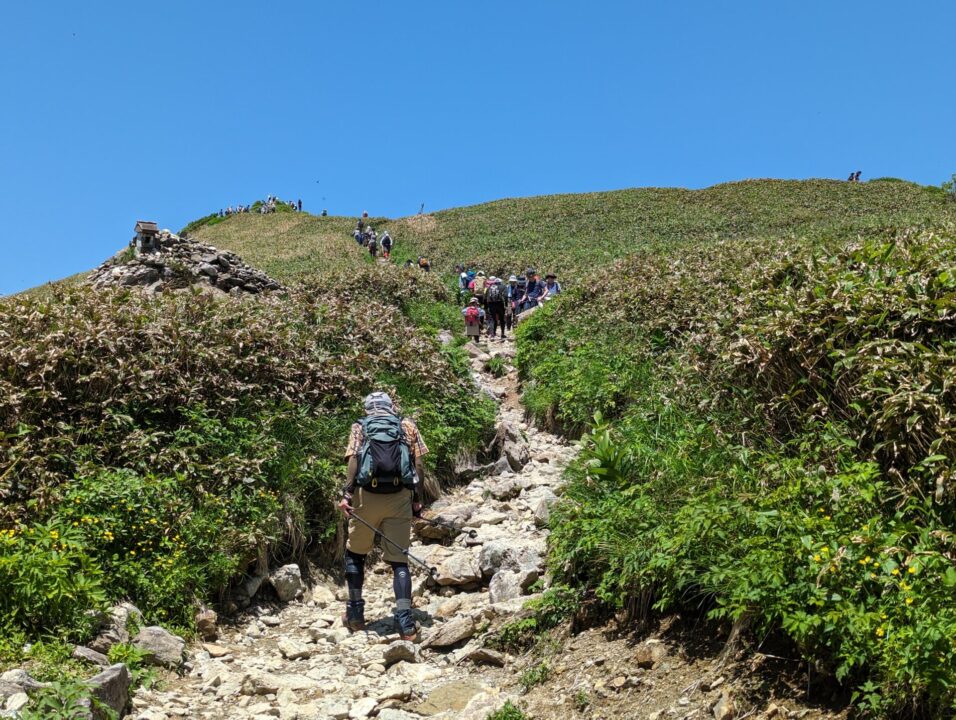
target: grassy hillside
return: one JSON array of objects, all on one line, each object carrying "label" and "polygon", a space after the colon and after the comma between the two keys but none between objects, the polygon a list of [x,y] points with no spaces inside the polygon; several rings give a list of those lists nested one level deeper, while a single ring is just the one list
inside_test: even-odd
[{"label": "grassy hillside", "polygon": [[428,256],[438,270],[448,271],[458,262],[474,264],[498,275],[530,266],[556,271],[564,279],[575,281],[593,276],[591,271],[637,251],[668,252],[724,239],[744,237],[843,239],[883,227],[937,222],[943,217],[956,218],[956,208],[941,190],[902,182],[876,181],[859,185],[825,180],[803,181],[754,180],[721,185],[698,191],[647,188],[612,192],[511,199],[443,211],[421,218],[412,217],[392,223],[389,227],[398,241],[410,241],[416,251]]},{"label": "grassy hillside", "polygon": [[[442,274],[461,261],[500,275],[529,265],[558,272],[567,292],[520,328],[518,358],[529,412],[570,434],[591,433],[552,521],[552,567],[561,585],[638,621],[661,611],[705,612],[716,623],[736,624],[753,643],[768,638],[812,662],[816,673],[837,678],[867,713],[939,716],[956,710],[956,494],[956,204],[940,190],[892,180],[863,183],[761,180],[728,184],[702,190],[651,189],[506,200],[397,220],[371,219],[396,239],[395,263],[423,253]],[[61,592],[60,623],[78,635],[78,610],[105,592],[171,598],[181,621],[192,597],[207,597],[248,559],[250,539],[294,546],[303,533],[322,538],[329,490],[342,474],[332,446],[367,388],[385,382],[428,423],[439,468],[480,434],[483,422],[463,413],[469,397],[461,358],[433,343],[434,329],[459,319],[437,277],[374,265],[349,236],[355,220],[281,212],[243,215],[193,225],[190,235],[231,251],[295,288],[289,299],[262,307],[165,298],[151,307],[122,294],[105,299],[80,290],[12,301],[4,306],[2,378],[0,488],[8,499],[0,545],[11,567],[43,565],[60,544],[77,551],[61,563],[62,577],[93,577],[113,547],[84,524],[86,516],[124,526],[105,487],[135,488],[158,523],[194,502],[196,548],[215,565],[184,559],[179,574],[126,562],[88,587],[34,588],[3,575],[19,592],[0,601],[8,627],[27,634],[51,630],[26,611],[32,592]],[[157,413],[146,402],[156,377],[181,371]],[[228,490],[219,509],[189,494],[196,482]],[[250,467],[260,474],[265,494],[249,504],[242,479]],[[394,367],[381,356],[381,334],[406,350]],[[214,539],[207,530],[228,517],[242,532]],[[323,450],[305,449],[295,438],[313,438]],[[244,449],[221,470],[222,452]]]}]

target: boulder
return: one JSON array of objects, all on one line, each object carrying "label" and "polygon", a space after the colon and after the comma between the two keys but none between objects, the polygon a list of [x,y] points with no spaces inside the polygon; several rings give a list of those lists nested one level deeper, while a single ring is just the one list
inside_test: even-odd
[{"label": "boulder", "polygon": [[383,655],[384,666],[389,667],[398,662],[418,663],[421,662],[421,655],[417,646],[411,642],[405,641],[398,641],[390,643],[384,650]]},{"label": "boulder", "polygon": [[195,622],[198,634],[202,640],[209,642],[215,641],[218,637],[218,616],[216,612],[210,609],[203,609],[196,614],[195,618]]},{"label": "boulder", "polygon": [[288,564],[277,569],[269,575],[269,581],[275,589],[280,601],[287,602],[301,596],[305,591],[306,587],[301,576],[301,571],[298,565],[294,564]]},{"label": "boulder", "polygon": [[522,590],[520,578],[517,572],[511,570],[503,569],[495,573],[491,580],[489,587],[490,602],[494,604],[513,599],[522,596]]},{"label": "boulder", "polygon": [[[126,665],[119,663],[110,666],[87,681],[90,687],[92,696],[121,716],[130,699],[130,687],[132,683],[132,677]],[[94,709],[93,714],[94,720],[100,720],[107,717],[106,713]]]},{"label": "boulder", "polygon": [[308,646],[291,638],[283,637],[278,640],[277,646],[281,654],[288,660],[296,660],[310,657],[312,654],[312,649]]},{"label": "boulder", "polygon": [[5,688],[12,689],[12,692],[6,693],[7,697],[15,692],[21,691],[28,692],[47,687],[47,683],[42,683],[36,680],[26,671],[20,668],[16,668],[5,672],[0,676],[0,689]]},{"label": "boulder", "polygon": [[523,442],[517,442],[506,439],[503,446],[503,454],[507,459],[513,471],[518,472],[531,461],[530,452],[527,444]]},{"label": "boulder", "polygon": [[133,604],[124,602],[113,607],[106,616],[101,619],[100,631],[97,636],[89,645],[92,650],[105,655],[111,647],[117,644],[128,643],[130,639],[128,626],[131,621],[136,625],[142,625],[143,621],[142,613]]},{"label": "boulder", "polygon": [[437,567],[437,572],[433,579],[441,586],[456,585],[464,585],[481,580],[481,572],[478,561],[474,552],[468,550],[464,550],[455,553],[440,563]]},{"label": "boulder", "polygon": [[489,485],[488,490],[491,496],[498,501],[505,501],[516,498],[520,493],[523,488],[520,482],[512,476],[508,476],[497,480]]},{"label": "boulder", "polygon": [[732,696],[728,691],[723,691],[712,709],[713,715],[715,720],[733,720],[736,716],[736,708],[734,700]]},{"label": "boulder", "polygon": [[653,640],[649,640],[636,647],[633,656],[634,663],[640,668],[651,669],[668,654],[664,645],[659,641]]},{"label": "boulder", "polygon": [[109,661],[106,655],[95,651],[90,648],[82,646],[75,646],[71,656],[74,659],[84,661],[105,668],[110,665]]},{"label": "boulder", "polygon": [[13,694],[8,697],[5,702],[4,707],[10,717],[17,717],[19,712],[25,708],[29,703],[29,697],[27,693],[21,691]]},{"label": "boulder", "polygon": [[349,710],[349,720],[363,720],[371,715],[378,703],[376,699],[367,697],[358,700],[353,703]]},{"label": "boulder", "polygon": [[336,602],[335,592],[330,588],[321,584],[317,584],[311,588],[310,592],[312,601],[320,608],[324,608]]},{"label": "boulder", "polygon": [[478,664],[486,664],[501,667],[505,665],[506,661],[506,656],[502,653],[488,648],[480,647],[466,653],[462,659]]},{"label": "boulder", "polygon": [[185,642],[182,638],[175,635],[158,626],[150,626],[142,629],[135,638],[133,644],[144,652],[144,662],[151,665],[163,666],[169,668],[177,668],[183,661],[185,646]]},{"label": "boulder", "polygon": [[432,629],[421,644],[425,648],[434,647],[439,648],[453,646],[473,636],[477,629],[475,620],[468,616],[456,618]]}]

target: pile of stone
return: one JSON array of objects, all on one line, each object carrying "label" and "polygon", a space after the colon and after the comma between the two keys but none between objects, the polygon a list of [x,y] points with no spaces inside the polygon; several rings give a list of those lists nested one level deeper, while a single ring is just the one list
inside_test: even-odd
[{"label": "pile of stone", "polygon": [[195,286],[229,294],[257,294],[284,290],[282,285],[261,271],[247,265],[234,253],[219,250],[215,247],[162,230],[158,232],[148,249],[132,246],[107,261],[92,272],[88,282],[97,287],[125,286],[142,288],[147,292],[155,293]]}]

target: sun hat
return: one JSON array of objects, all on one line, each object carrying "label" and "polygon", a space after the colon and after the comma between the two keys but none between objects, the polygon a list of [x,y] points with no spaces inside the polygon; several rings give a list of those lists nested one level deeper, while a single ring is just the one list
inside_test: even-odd
[{"label": "sun hat", "polygon": [[377,410],[391,410],[394,405],[389,395],[385,392],[377,391],[366,396],[363,402],[366,412],[371,412]]},{"label": "sun hat", "polygon": [[517,282],[517,278],[513,273],[509,278],[509,282]]},{"label": "sun hat", "polygon": [[469,300],[469,304],[478,304],[479,301],[477,297],[472,297],[470,301]]}]

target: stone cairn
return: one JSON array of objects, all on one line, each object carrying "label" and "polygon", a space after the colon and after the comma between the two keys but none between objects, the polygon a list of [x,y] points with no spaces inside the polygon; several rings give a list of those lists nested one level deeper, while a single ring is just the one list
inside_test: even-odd
[{"label": "stone cairn", "polygon": [[150,293],[155,293],[195,286],[229,294],[257,294],[284,290],[282,285],[261,271],[247,265],[235,253],[219,250],[212,246],[162,230],[154,238],[149,249],[139,249],[135,244],[105,262],[91,273],[88,282],[96,287],[139,287]]}]

